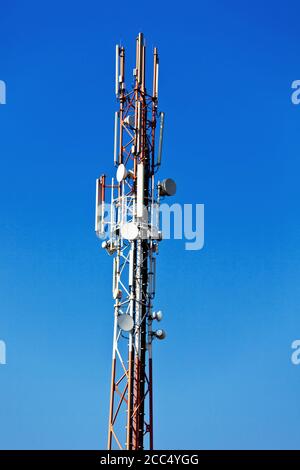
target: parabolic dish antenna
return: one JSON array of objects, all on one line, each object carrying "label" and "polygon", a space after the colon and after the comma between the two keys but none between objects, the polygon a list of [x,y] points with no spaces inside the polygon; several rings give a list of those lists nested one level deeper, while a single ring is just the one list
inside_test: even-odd
[{"label": "parabolic dish antenna", "polygon": [[118,167],[116,175],[117,180],[119,183],[126,178],[128,173],[127,172],[126,168],[124,164],[120,164]]},{"label": "parabolic dish antenna", "polygon": [[164,195],[169,196],[173,196],[176,192],[176,185],[175,181],[170,178],[167,178],[161,182],[161,194]]},{"label": "parabolic dish antenna", "polygon": [[124,239],[130,240],[134,240],[138,238],[139,232],[137,225],[133,222],[127,222],[129,223],[125,223],[121,228],[121,234]]},{"label": "parabolic dish antenna", "polygon": [[132,330],[134,325],[134,323],[133,319],[130,315],[126,314],[122,314],[118,316],[118,325],[121,330],[128,332]]}]

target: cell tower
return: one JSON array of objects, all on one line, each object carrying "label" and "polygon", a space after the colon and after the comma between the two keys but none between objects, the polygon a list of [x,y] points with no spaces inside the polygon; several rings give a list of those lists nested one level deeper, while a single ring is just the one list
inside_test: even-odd
[{"label": "cell tower", "polygon": [[[157,48],[154,48],[152,93],[147,92],[145,80],[146,72],[146,49],[143,35],[141,32],[136,39],[136,63],[133,72],[133,85],[129,90],[125,84],[125,50],[123,46],[116,45],[116,74],[115,91],[119,107],[115,114],[114,151],[114,164],[117,168],[116,179],[112,178],[111,184],[107,184],[105,174],[96,180],[96,213],[95,230],[100,239],[109,236],[101,245],[113,258],[113,276],[112,289],[114,301],[114,320],[112,366],[108,437],[108,449],[117,448],[131,450],[153,449],[153,395],[152,372],[152,345],[154,338],[162,339],[166,336],[164,330],[153,328],[153,322],[162,320],[162,313],[153,309],[153,301],[155,294],[156,257],[159,243],[162,238],[160,227],[159,208],[161,197],[175,195],[176,188],[175,181],[168,179],[156,183],[156,174],[161,164],[164,122],[164,113],[158,113],[158,83],[159,61]],[[109,207],[105,198],[108,187],[111,199]],[[157,123],[159,123],[159,135],[156,139]],[[156,141],[158,141],[158,151],[156,156]]]}]

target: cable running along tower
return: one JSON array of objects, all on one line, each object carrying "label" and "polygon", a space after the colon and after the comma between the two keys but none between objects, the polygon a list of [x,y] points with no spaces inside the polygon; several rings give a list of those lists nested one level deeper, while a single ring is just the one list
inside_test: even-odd
[{"label": "cable running along tower", "polygon": [[[125,50],[123,46],[116,45],[116,74],[115,91],[119,107],[115,114],[114,149],[114,164],[117,170],[115,178],[108,184],[106,176],[102,175],[96,182],[96,212],[95,229],[98,237],[104,239],[102,246],[113,258],[113,273],[112,290],[114,302],[114,317],[112,367],[108,435],[108,449],[118,448],[130,450],[153,449],[153,395],[152,372],[152,345],[154,338],[162,339],[166,336],[164,330],[155,328],[154,323],[162,319],[162,312],[154,310],[156,259],[158,252],[158,245],[162,237],[160,229],[159,206],[162,197],[174,195],[176,188],[175,182],[169,178],[160,182],[156,181],[156,174],[161,164],[164,121],[164,113],[158,113],[158,84],[159,62],[157,47],[153,50],[153,78],[151,94],[146,87],[146,49],[143,36],[141,32],[136,39],[136,62],[133,72],[133,85],[129,90],[125,84]],[[106,203],[107,192],[110,196],[110,204]],[[160,130],[156,136],[156,127]]]}]

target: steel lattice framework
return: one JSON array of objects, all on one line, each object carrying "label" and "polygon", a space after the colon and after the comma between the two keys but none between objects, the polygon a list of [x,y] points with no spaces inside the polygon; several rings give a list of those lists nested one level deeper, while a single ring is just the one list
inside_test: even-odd
[{"label": "steel lattice framework", "polygon": [[[161,160],[164,114],[158,112],[158,79],[159,61],[157,49],[154,47],[153,62],[153,85],[151,94],[147,93],[145,80],[146,49],[142,32],[136,38],[136,63],[133,72],[133,86],[129,91],[125,85],[125,47],[116,46],[116,92],[119,108],[115,115],[114,163],[117,168],[117,177],[108,185],[104,174],[96,181],[96,231],[99,237],[103,237],[108,226],[109,238],[101,244],[113,258],[113,277],[114,321],[112,367],[108,438],[108,449],[115,448],[133,450],[144,449],[145,445],[153,450],[153,397],[152,374],[152,343],[154,338],[164,338],[165,334],[161,329],[153,331],[152,326],[153,320],[160,320],[161,312],[153,312],[153,301],[155,294],[155,269],[158,244],[162,237],[159,228],[159,206],[161,196],[175,194],[175,183],[169,179],[157,184],[155,179]],[[156,129],[158,121],[160,125],[157,157],[155,152],[156,142]],[[111,195],[110,208],[105,203],[105,195],[109,188]]]}]

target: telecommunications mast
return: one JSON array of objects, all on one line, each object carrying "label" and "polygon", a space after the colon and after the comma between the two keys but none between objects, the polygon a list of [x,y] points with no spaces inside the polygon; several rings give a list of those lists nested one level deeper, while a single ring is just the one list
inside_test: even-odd
[{"label": "telecommunications mast", "polygon": [[[153,395],[152,372],[152,344],[154,339],[164,339],[165,331],[153,325],[162,319],[162,313],[153,309],[153,301],[155,293],[156,258],[159,243],[162,238],[159,217],[160,197],[175,195],[176,185],[172,179],[166,179],[160,182],[156,181],[156,174],[161,164],[164,123],[164,113],[158,113],[158,84],[159,60],[157,48],[154,48],[153,61],[153,81],[151,93],[146,88],[145,78],[146,72],[146,49],[142,32],[136,38],[136,63],[133,72],[133,85],[130,90],[125,84],[125,50],[123,46],[116,45],[116,72],[115,91],[119,107],[115,114],[114,151],[114,164],[116,168],[116,177],[108,184],[105,174],[96,180],[96,214],[95,229],[99,238],[106,238],[101,245],[113,258],[113,275],[112,290],[114,301],[114,319],[112,365],[108,437],[108,449],[117,448],[131,450],[153,449]],[[106,203],[106,194],[110,194],[110,205]],[[156,128],[158,124],[159,132],[156,140]]]}]

